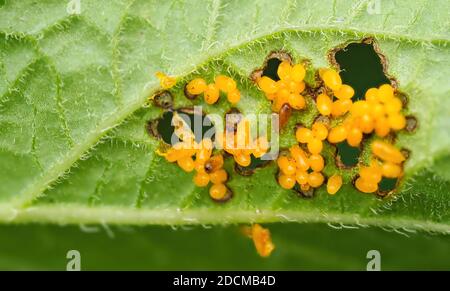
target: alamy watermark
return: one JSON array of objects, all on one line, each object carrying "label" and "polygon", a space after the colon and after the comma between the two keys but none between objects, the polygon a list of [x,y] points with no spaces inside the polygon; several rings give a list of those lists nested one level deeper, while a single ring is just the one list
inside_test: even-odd
[{"label": "alamy watermark", "polygon": [[367,13],[371,15],[380,14],[381,14],[381,0],[369,0],[367,4]]},{"label": "alamy watermark", "polygon": [[77,250],[69,250],[66,255],[66,257],[69,261],[67,263],[66,267],[66,271],[80,271],[81,269],[81,255],[79,251]]},{"label": "alamy watermark", "polygon": [[66,8],[66,12],[71,15],[77,15],[81,14],[81,0],[70,0],[67,5]]},{"label": "alamy watermark", "polygon": [[[242,151],[251,151],[261,147],[266,150],[264,155],[260,156],[261,160],[273,160],[278,157],[279,147],[279,116],[277,113],[267,114],[252,114],[230,113],[225,115],[225,119],[219,114],[209,114],[202,116],[202,106],[195,106],[193,117],[191,119],[187,113],[179,112],[174,112],[171,122],[174,130],[171,136],[171,146],[181,146],[186,149],[197,149],[206,146],[218,149]],[[211,141],[207,143],[200,141]]]},{"label": "alamy watermark", "polygon": [[367,253],[366,258],[370,260],[369,261],[367,264],[366,269],[368,271],[380,271],[381,269],[381,255],[379,251],[377,250],[369,250]]}]

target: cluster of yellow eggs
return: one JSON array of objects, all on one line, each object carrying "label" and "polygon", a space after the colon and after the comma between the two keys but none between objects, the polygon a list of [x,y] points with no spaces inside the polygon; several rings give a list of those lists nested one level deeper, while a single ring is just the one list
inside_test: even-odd
[{"label": "cluster of yellow eggs", "polygon": [[219,75],[214,78],[214,83],[207,84],[207,82],[202,78],[196,78],[192,80],[186,85],[186,89],[189,94],[194,95],[198,95],[203,94],[205,102],[208,104],[212,104],[216,103],[219,99],[221,91],[227,94],[227,98],[230,103],[234,104],[238,103],[242,95],[236,85],[236,82],[231,78],[227,76],[223,75]]},{"label": "cluster of yellow eggs", "polygon": [[224,160],[221,153],[213,154],[213,150],[214,144],[210,138],[205,138],[197,143],[194,135],[189,127],[181,117],[176,113],[174,113],[173,119],[174,133],[182,140],[175,144],[164,153],[160,153],[167,161],[172,163],[176,162],[181,169],[186,172],[191,172],[195,170],[196,173],[193,179],[195,185],[199,187],[207,187],[211,181],[212,185],[209,190],[211,198],[219,201],[227,198],[228,189],[225,184],[228,178],[228,174],[224,168],[223,170]]},{"label": "cluster of yellow eggs", "polygon": [[250,126],[250,122],[246,119],[242,119],[237,125],[235,131],[225,131],[222,133],[216,135],[216,145],[221,148],[226,152],[233,156],[235,162],[242,167],[248,167],[251,163],[251,154],[256,158],[259,158],[266,154],[270,146],[266,136],[261,136],[255,139],[251,139]]},{"label": "cluster of yellow eggs", "polygon": [[378,185],[382,178],[382,177],[391,178],[397,178],[401,176],[403,171],[401,165],[405,159],[404,155],[394,146],[386,141],[376,140],[371,145],[371,149],[374,156],[371,161],[369,166],[360,168],[359,173],[359,177],[356,179],[355,184],[356,188],[362,192],[367,193],[372,193],[378,190]]},{"label": "cluster of yellow eggs", "polygon": [[351,107],[349,116],[345,119],[343,123],[331,129],[330,135],[327,140],[331,143],[338,143],[347,140],[348,144],[352,146],[359,146],[363,138],[363,134],[369,134],[375,131],[376,136],[384,137],[392,130],[397,131],[403,129],[406,124],[406,120],[404,116],[401,112],[402,107],[402,103],[399,98],[394,96],[394,91],[391,85],[387,84],[383,84],[378,88],[370,88],[365,95],[365,100],[356,101]]},{"label": "cluster of yellow eggs", "polygon": [[[330,129],[325,123],[315,122],[310,129],[305,127],[299,127],[295,133],[298,144],[305,144],[310,156],[296,144],[290,148],[290,156],[282,156],[277,160],[281,172],[278,178],[280,186],[287,189],[292,189],[297,182],[302,190],[306,190],[312,187],[316,188],[322,185],[325,177],[320,172],[324,166],[324,161],[320,153],[323,148],[323,141],[327,140],[331,143],[335,144],[346,140],[350,146],[359,146],[363,139],[363,134],[369,134],[373,132],[380,137],[384,137],[392,130],[396,131],[405,128],[406,120],[401,112],[402,108],[402,102],[394,93],[392,86],[386,83],[376,88],[370,88],[365,95],[365,99],[353,103],[352,98],[355,93],[351,86],[343,83],[338,72],[332,69],[320,69],[319,73],[325,87],[316,99],[316,106],[320,114],[324,116],[330,116],[334,118],[348,114],[340,124]],[[401,176],[403,170],[401,164],[405,160],[400,151],[390,144],[383,141],[375,141],[372,146],[373,153],[379,159],[373,159],[369,166],[362,166],[355,184],[357,189],[366,193],[371,193],[378,190],[378,185],[382,177],[397,178]],[[343,178],[339,175],[334,175],[327,180],[327,193],[334,194],[341,188]]]},{"label": "cluster of yellow eggs", "polygon": [[[401,111],[403,106],[401,100],[395,96],[393,87],[387,83],[375,88],[371,88],[366,92],[363,100],[352,102],[355,91],[350,85],[344,84],[338,72],[332,69],[319,69],[319,75],[325,87],[316,98],[316,107],[321,115],[335,118],[346,115],[345,119],[339,124],[330,129],[327,124],[319,121],[314,123],[311,128],[299,127],[295,133],[298,144],[292,146],[287,153],[280,156],[277,161],[280,171],[278,181],[281,187],[291,190],[297,182],[302,190],[320,187],[326,179],[322,173],[325,163],[321,153],[324,140],[334,144],[346,141],[352,147],[360,146],[365,134],[375,133],[379,137],[386,137],[391,130],[397,131],[405,128],[406,120]],[[196,171],[193,182],[200,187],[206,187],[211,181],[210,195],[213,199],[222,200],[227,194],[228,190],[224,183],[228,180],[228,174],[223,168],[223,158],[221,154],[212,155],[213,146],[210,138],[196,144],[191,133],[182,130],[181,126],[176,128],[178,135],[195,144],[195,148],[189,148],[182,142],[173,146],[164,155],[169,162],[175,162],[186,172]],[[257,81],[258,86],[272,103],[272,110],[279,113],[284,104],[288,104],[291,108],[298,110],[305,108],[306,104],[305,98],[301,94],[305,88],[304,76],[306,72],[303,64],[292,64],[286,60],[281,62],[277,70],[278,82],[266,76],[259,77]],[[402,163],[405,159],[401,152],[392,145],[384,141],[373,141],[372,148],[373,157],[369,166],[362,166],[359,171],[359,175],[355,182],[356,189],[368,194],[377,191],[382,177],[397,178],[403,174]],[[243,119],[232,132],[216,133],[216,143],[234,158],[235,162],[242,167],[247,167],[251,164],[252,156],[259,158],[269,151],[269,143],[264,136],[252,140],[248,120]],[[210,85],[202,78],[196,78],[187,83],[185,89],[187,93],[196,96],[202,94],[206,103],[215,104],[220,97],[220,92],[227,94],[228,101],[233,104],[239,102],[241,94],[232,78],[224,75],[218,75]],[[334,175],[328,178],[327,187],[328,194],[335,194],[342,185],[342,176]],[[174,78],[158,72],[157,75],[163,88],[171,88],[176,82]]]},{"label": "cluster of yellow eggs", "polygon": [[224,161],[223,157],[220,153],[212,155],[213,145],[210,139],[204,139],[199,143],[195,143],[195,145],[183,142],[179,142],[162,154],[168,162],[176,162],[181,169],[186,172],[190,172],[195,171],[196,173],[193,179],[194,184],[199,187],[207,187],[211,181],[212,185],[209,190],[210,197],[216,200],[223,200],[227,195],[228,190],[225,184],[229,176],[223,167]]},{"label": "cluster of yellow eggs", "polygon": [[294,109],[299,110],[305,108],[306,104],[305,98],[301,94],[305,88],[305,84],[303,80],[306,72],[303,64],[296,64],[293,66],[287,60],[281,62],[277,69],[277,73],[280,79],[281,80],[276,81],[266,76],[263,76],[257,80],[258,86],[265,94],[268,99],[272,101],[272,110],[275,112],[279,112],[284,104],[287,104]]},{"label": "cluster of yellow eggs", "polygon": [[[280,172],[278,179],[280,186],[286,189],[291,189],[298,183],[301,189],[305,191],[309,190],[310,187],[317,188],[323,184],[324,178],[321,172],[324,166],[324,161],[322,156],[318,154],[309,155],[296,144],[289,149],[289,154],[282,155],[278,158],[277,162]],[[311,172],[307,172],[310,170],[311,168]]]},{"label": "cluster of yellow eggs", "polygon": [[333,96],[337,98],[337,100],[334,100],[325,92],[318,95],[316,101],[316,106],[321,115],[326,116],[338,117],[343,115],[349,111],[353,103],[351,98],[354,96],[354,89],[350,86],[346,84],[343,84],[340,75],[335,70],[329,69],[319,69],[319,74],[323,81],[326,87],[333,92]]},{"label": "cluster of yellow eggs", "polygon": [[[280,186],[286,189],[291,189],[298,183],[301,190],[306,191],[311,187],[316,188],[321,186],[324,182],[325,178],[321,172],[325,165],[324,157],[320,154],[323,148],[322,141],[327,138],[328,132],[326,125],[321,122],[315,122],[312,126],[312,130],[302,126],[296,130],[296,135],[297,141],[301,144],[307,144],[308,153],[297,144],[289,148],[289,154],[280,156],[277,161],[280,171],[278,179]],[[342,184],[342,176],[336,175],[328,181],[327,187],[329,194],[335,194],[340,188]]]}]

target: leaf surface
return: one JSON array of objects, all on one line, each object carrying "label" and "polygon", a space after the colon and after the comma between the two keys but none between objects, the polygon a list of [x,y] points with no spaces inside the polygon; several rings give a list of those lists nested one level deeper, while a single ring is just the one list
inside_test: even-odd
[{"label": "leaf surface", "polygon": [[[272,222],[280,221],[323,222],[385,226],[450,233],[450,200],[448,167],[450,155],[449,116],[449,38],[448,1],[383,1],[380,14],[368,14],[367,1],[316,1],[112,1],[81,1],[81,15],[68,15],[65,1],[4,1],[0,9],[0,222],[17,222],[152,224],[186,224]],[[283,49],[290,52],[296,61],[309,60],[314,68],[329,66],[327,52],[337,46],[369,36],[374,37],[388,60],[388,73],[398,79],[400,89],[409,97],[407,113],[416,116],[420,125],[414,134],[400,133],[397,144],[410,150],[411,155],[406,165],[406,175],[397,194],[388,200],[356,192],[349,182],[354,172],[342,172],[347,183],[336,196],[328,196],[322,186],[314,199],[305,200],[277,186],[275,179],[276,167],[272,165],[259,170],[250,178],[234,174],[229,184],[236,196],[228,203],[219,205],[209,199],[207,190],[194,187],[191,174],[184,173],[155,154],[158,142],[147,135],[144,126],[146,121],[161,115],[160,109],[146,105],[148,97],[159,87],[154,72],[162,71],[180,78],[174,91],[176,107],[192,106],[191,102],[182,96],[182,87],[186,80],[198,75],[210,77],[221,72],[235,76],[244,97],[237,107],[244,113],[270,113],[270,104],[248,79],[251,72],[262,64],[269,51]],[[216,106],[208,106],[198,101],[208,113],[225,113],[230,106],[223,100]],[[290,129],[297,122],[311,123],[312,109],[309,114],[297,113],[290,119]],[[284,131],[281,138],[281,146],[290,146],[294,141],[292,131]],[[333,173],[332,149],[328,148],[326,173]],[[228,160],[227,169],[232,169],[232,163]]]}]

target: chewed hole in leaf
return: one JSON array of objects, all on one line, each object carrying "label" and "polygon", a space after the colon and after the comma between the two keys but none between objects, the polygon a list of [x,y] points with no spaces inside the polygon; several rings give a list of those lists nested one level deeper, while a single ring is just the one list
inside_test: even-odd
[{"label": "chewed hole in leaf", "polygon": [[[177,112],[182,119],[189,125],[192,132],[194,133],[196,142],[200,142],[204,136],[209,136],[214,140],[215,128],[211,120],[206,116],[202,114],[195,113],[190,109],[180,109],[175,111],[170,111],[164,112],[161,118],[149,122],[147,127],[151,134],[162,139],[166,144],[172,144],[172,137],[174,134],[175,128],[172,123],[174,112]],[[194,126],[194,122],[195,118],[201,120],[201,130],[195,130]]]},{"label": "chewed hole in leaf", "polygon": [[391,84],[390,80],[386,75],[386,62],[384,57],[374,45],[373,39],[367,39],[360,42],[353,42],[343,47],[332,52],[331,58],[336,62],[340,69],[340,75],[344,83],[350,85],[355,91],[354,100],[363,99],[365,92],[370,88],[377,87],[383,84]]},{"label": "chewed hole in leaf", "polygon": [[354,147],[350,146],[346,141],[336,144],[337,152],[337,165],[344,168],[348,168],[356,166],[359,160],[359,157],[361,153],[361,149],[358,147]]},{"label": "chewed hole in leaf", "polygon": [[389,178],[383,177],[380,183],[379,184],[378,194],[381,196],[385,196],[386,195],[390,192],[394,190],[397,184],[398,180],[397,178]]},{"label": "chewed hole in leaf", "polygon": [[250,78],[255,82],[261,77],[264,76],[268,77],[275,81],[281,80],[277,72],[279,66],[282,61],[288,61],[292,64],[292,58],[290,54],[284,51],[280,50],[281,51],[274,51],[268,54],[264,62],[262,67],[254,70],[251,74]]},{"label": "chewed hole in leaf", "polygon": [[276,81],[280,80],[280,79],[277,72],[278,67],[281,62],[281,60],[277,58],[272,58],[267,61],[267,64],[263,70],[262,76],[266,76]]}]

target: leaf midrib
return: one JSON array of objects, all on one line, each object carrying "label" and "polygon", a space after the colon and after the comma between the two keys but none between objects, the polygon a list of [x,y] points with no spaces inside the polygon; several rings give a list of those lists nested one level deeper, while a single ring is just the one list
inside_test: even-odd
[{"label": "leaf midrib", "polygon": [[360,215],[337,212],[327,212],[326,216],[322,211],[313,211],[303,212],[288,210],[263,210],[259,211],[238,209],[216,209],[213,213],[207,207],[194,209],[167,208],[161,209],[139,209],[127,207],[109,206],[102,206],[90,207],[76,204],[56,205],[43,205],[30,207],[26,209],[12,208],[7,204],[0,204],[0,223],[26,223],[38,221],[44,223],[71,224],[113,224],[118,225],[122,224],[145,225],[186,225],[233,224],[255,222],[261,223],[284,222],[309,223],[324,223],[344,228],[348,225],[353,225],[357,227],[388,227],[394,230],[413,231],[423,231],[450,234],[450,226],[444,223],[400,217],[393,218],[380,216],[364,217]]}]

